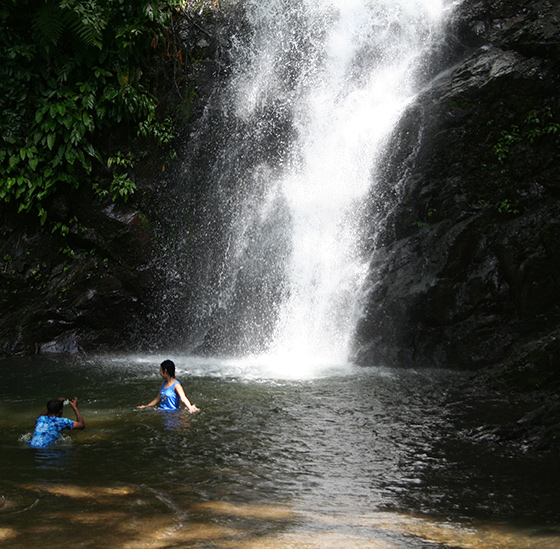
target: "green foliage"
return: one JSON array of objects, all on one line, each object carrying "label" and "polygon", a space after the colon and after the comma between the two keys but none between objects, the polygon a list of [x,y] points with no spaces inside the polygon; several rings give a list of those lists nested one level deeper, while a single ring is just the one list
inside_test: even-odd
[{"label": "green foliage", "polygon": [[508,161],[512,147],[517,143],[526,142],[532,145],[541,137],[558,133],[560,129],[560,124],[552,121],[553,117],[551,109],[547,107],[541,110],[533,110],[529,111],[523,123],[522,130],[518,125],[513,124],[507,129],[501,131],[497,140],[493,147],[493,152],[499,165],[502,166]]},{"label": "green foliage", "polygon": [[525,134],[531,144],[532,144],[540,137],[553,134],[558,134],[560,130],[560,123],[553,122],[553,115],[551,109],[548,107],[542,110],[533,110],[528,113],[526,120],[527,128]]},{"label": "green foliage", "polygon": [[509,155],[511,147],[515,144],[521,141],[520,131],[518,126],[512,125],[509,130],[501,130],[500,137],[493,148],[493,152],[499,165],[504,165]]},{"label": "green foliage", "polygon": [[505,198],[496,204],[496,209],[497,207],[498,212],[503,213],[509,214],[516,215],[520,213],[518,209],[515,206],[510,199]]},{"label": "green foliage", "polygon": [[0,13],[0,113],[0,201],[15,203],[19,212],[36,212],[42,224],[48,216],[47,197],[77,187],[86,180],[91,182],[101,198],[126,199],[134,192],[136,186],[126,171],[134,165],[134,153],[139,147],[134,141],[142,140],[145,149],[153,149],[153,144],[169,146],[175,134],[171,119],[158,109],[158,101],[152,93],[151,68],[157,55],[164,56],[168,50],[168,25],[180,0],[11,0],[4,0]]},{"label": "green foliage", "polygon": [[560,123],[554,121],[554,116],[552,111],[548,106],[540,109],[534,109],[528,112],[525,117],[498,130],[496,121],[492,119],[487,124],[489,131],[486,141],[491,147],[492,156],[490,162],[483,164],[483,167],[493,172],[494,176],[492,180],[493,184],[486,187],[481,194],[481,203],[494,204],[499,213],[510,215],[516,215],[520,213],[520,201],[518,191],[525,185],[524,175],[519,168],[519,162],[515,162],[519,155],[525,160],[528,154],[532,157],[542,155],[550,155],[550,151],[556,151],[556,157],[560,156],[557,137],[560,136]]}]

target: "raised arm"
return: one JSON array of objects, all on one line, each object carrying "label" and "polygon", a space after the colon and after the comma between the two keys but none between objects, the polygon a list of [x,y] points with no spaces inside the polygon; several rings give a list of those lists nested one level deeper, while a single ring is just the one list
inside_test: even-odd
[{"label": "raised arm", "polygon": [[78,399],[77,397],[72,398],[74,399],[69,400],[69,403],[72,407],[75,413],[76,417],[76,421],[74,421],[72,429],[84,429],[85,427],[85,422],[82,416],[77,407],[77,403]]},{"label": "raised arm", "polygon": [[194,413],[200,410],[196,407],[197,406],[191,404],[186,395],[180,383],[175,384],[175,392],[179,395],[180,399],[185,405],[187,409],[190,413]]}]

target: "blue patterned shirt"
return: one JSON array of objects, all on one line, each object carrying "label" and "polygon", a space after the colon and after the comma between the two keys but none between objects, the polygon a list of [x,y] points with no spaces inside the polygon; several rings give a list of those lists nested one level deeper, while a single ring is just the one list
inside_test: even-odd
[{"label": "blue patterned shirt", "polygon": [[43,448],[48,446],[60,437],[62,430],[73,428],[73,420],[63,417],[42,415],[37,418],[34,434],[29,444],[33,447],[38,448]]}]

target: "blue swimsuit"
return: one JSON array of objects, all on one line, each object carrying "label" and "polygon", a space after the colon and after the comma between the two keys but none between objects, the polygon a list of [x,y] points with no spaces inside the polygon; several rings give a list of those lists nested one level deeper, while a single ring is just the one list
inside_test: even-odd
[{"label": "blue swimsuit", "polygon": [[160,401],[159,408],[163,410],[176,410],[180,408],[180,399],[174,389],[175,385],[180,382],[176,381],[169,387],[167,388],[164,387],[166,381],[164,381],[160,390]]}]

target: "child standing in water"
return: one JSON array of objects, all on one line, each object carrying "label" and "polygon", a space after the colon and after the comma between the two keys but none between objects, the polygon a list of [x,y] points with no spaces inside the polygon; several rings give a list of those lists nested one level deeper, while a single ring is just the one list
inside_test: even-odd
[{"label": "child standing in water", "polygon": [[184,403],[187,410],[192,414],[200,410],[196,406],[192,405],[186,396],[181,384],[175,377],[175,364],[170,360],[166,360],[161,363],[160,370],[160,374],[164,381],[156,398],[146,405],[141,405],[136,408],[141,408],[157,406],[163,410],[176,410],[180,408],[180,402]]},{"label": "child standing in water", "polygon": [[83,418],[77,407],[77,396],[67,402],[73,409],[76,416],[76,421],[62,417],[65,398],[50,399],[47,404],[47,411],[37,418],[34,434],[29,444],[33,447],[38,448],[44,448],[49,446],[59,438],[63,429],[85,429],[85,423]]}]

